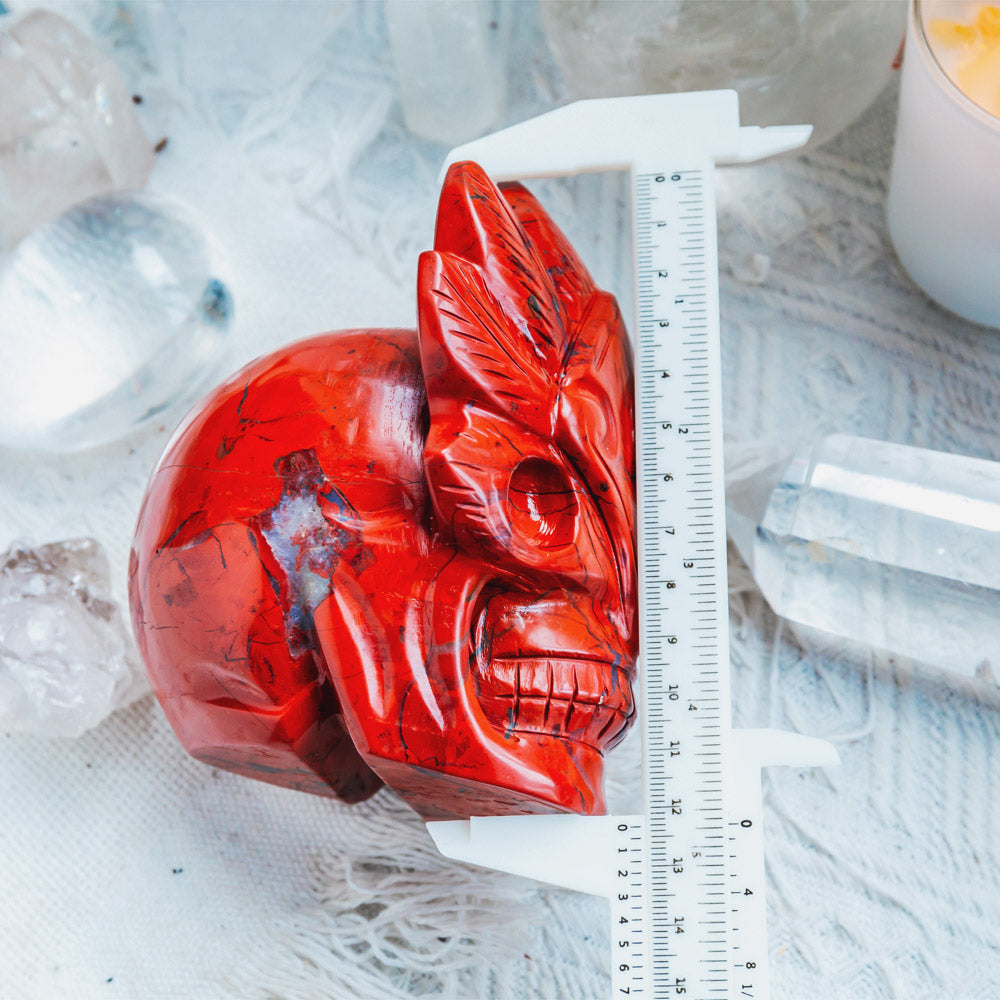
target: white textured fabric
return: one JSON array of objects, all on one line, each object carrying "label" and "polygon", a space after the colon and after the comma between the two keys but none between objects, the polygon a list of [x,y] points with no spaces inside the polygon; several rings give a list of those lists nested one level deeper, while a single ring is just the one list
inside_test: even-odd
[{"label": "white textured fabric", "polygon": [[[149,696],[75,742],[6,736],[0,748],[0,996],[29,1000],[124,998],[131,1000],[313,1000],[344,997],[591,998],[608,993],[606,919],[601,902],[439,859],[420,821],[388,791],[353,808],[242,779],[198,764],[183,753]],[[376,4],[228,4],[64,5],[67,14],[113,43],[153,135],[170,137],[150,183],[191,201],[227,252],[237,317],[222,373],[276,345],[330,327],[413,325],[415,253],[430,243],[441,149],[409,138],[401,123]],[[844,765],[830,771],[773,771],[764,779],[770,946],[775,998],[991,998],[1000,993],[1000,798],[992,766],[1000,736],[1000,697],[871,655],[803,645],[777,624],[734,555],[731,562],[734,712],[737,725],[779,725],[834,740]],[[957,320],[928,302],[901,274],[886,240],[883,207],[895,107],[891,89],[859,124],[821,151],[719,174],[726,424],[733,438],[785,441],[841,430],[996,459],[1000,337]],[[41,542],[90,533],[108,548],[122,601],[130,533],[145,480],[177,411],[160,425],[117,445],[58,461],[0,452],[0,547],[19,536]],[[625,189],[620,177],[596,176],[537,187],[599,278],[629,303]],[[511,28],[516,64],[507,122],[556,103],[562,92],[538,38],[531,6],[523,6]],[[637,749],[633,740],[612,755],[612,805],[634,804]]]}]

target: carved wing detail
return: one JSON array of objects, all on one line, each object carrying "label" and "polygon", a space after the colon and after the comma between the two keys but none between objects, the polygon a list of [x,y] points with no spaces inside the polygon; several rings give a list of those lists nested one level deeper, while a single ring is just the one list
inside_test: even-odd
[{"label": "carved wing detail", "polygon": [[537,356],[534,344],[518,323],[518,317],[505,311],[487,286],[479,267],[450,253],[430,251],[421,255],[419,279],[421,298],[420,307],[421,355],[432,423],[447,411],[472,401],[480,403],[499,414],[509,414],[547,439],[553,435],[559,387],[555,372]]},{"label": "carved wing detail", "polygon": [[570,243],[531,193],[519,183],[504,183],[498,188],[519,221],[557,293],[567,329],[571,329],[582,319],[591,297],[597,289],[591,276]]},{"label": "carved wing detail", "polygon": [[598,289],[569,242],[533,196],[518,183],[498,189],[475,163],[458,163],[450,168],[441,196],[434,249],[422,255],[418,281],[420,350],[430,418],[423,459],[438,523],[460,548],[488,555],[493,565],[512,573],[545,574],[604,595],[599,601],[622,634],[633,634],[635,593],[633,388],[629,341],[614,297]]},{"label": "carved wing detail", "polygon": [[454,165],[449,171],[442,190],[435,234],[435,250],[467,260],[480,271],[484,283],[505,313],[516,322],[540,365],[555,373],[559,370],[567,334],[562,303],[543,263],[514,212],[478,164],[466,162]]}]

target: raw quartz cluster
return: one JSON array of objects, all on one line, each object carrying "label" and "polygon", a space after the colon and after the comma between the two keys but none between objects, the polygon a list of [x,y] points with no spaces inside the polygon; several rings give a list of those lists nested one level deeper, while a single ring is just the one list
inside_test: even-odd
[{"label": "raw quartz cluster", "polygon": [[131,96],[116,65],[90,39],[65,19],[46,11],[35,11],[17,20],[0,16],[0,253],[8,250],[32,229],[58,216],[67,206],[102,192],[143,187],[153,162],[153,150],[139,122]]},{"label": "raw quartz cluster", "polygon": [[17,543],[0,557],[0,729],[40,736],[77,737],[100,722],[114,709],[128,703],[147,690],[119,607],[109,594],[110,570],[103,548],[93,539],[78,539],[31,547]]},{"label": "raw quartz cluster", "polygon": [[948,50],[950,58],[945,58],[947,72],[963,92],[985,110],[1000,118],[1000,7],[986,4],[977,10],[970,24],[940,18],[931,20],[928,27],[932,41]]}]

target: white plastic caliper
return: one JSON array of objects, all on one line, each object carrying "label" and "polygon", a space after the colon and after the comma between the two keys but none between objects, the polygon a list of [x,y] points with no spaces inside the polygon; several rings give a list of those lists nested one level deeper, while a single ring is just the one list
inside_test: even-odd
[{"label": "white plastic caliper", "polygon": [[640,642],[639,695],[643,744],[643,812],[639,815],[474,817],[466,821],[430,822],[427,827],[442,855],[608,898],[611,902],[612,997],[760,1000],[768,995],[760,768],[765,765],[815,766],[838,763],[836,751],[824,741],[774,730],[733,730],[731,724],[717,253],[714,166],[755,160],[804,145],[812,126],[740,127],[737,93],[713,91],[581,101],[454,149],[446,162],[474,159],[497,181],[617,169],[630,170],[634,237],[636,405]]}]

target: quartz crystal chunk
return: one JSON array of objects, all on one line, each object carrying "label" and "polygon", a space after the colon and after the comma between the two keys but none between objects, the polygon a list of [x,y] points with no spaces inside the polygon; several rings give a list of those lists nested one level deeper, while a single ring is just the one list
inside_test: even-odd
[{"label": "quartz crystal chunk", "polygon": [[231,297],[217,273],[213,247],[187,209],[173,200],[140,192],[116,192],[76,204],[51,223],[32,232],[0,265],[0,445],[63,453],[114,439],[193,393],[210,372],[224,341],[231,314]]},{"label": "quartz crystal chunk", "polygon": [[876,97],[889,79],[892,61],[905,29],[905,5],[894,0],[826,0],[820,4],[803,0],[728,0],[724,3],[693,0],[548,0],[538,5],[543,29],[554,57],[574,96],[586,98],[727,88],[737,89],[742,120],[767,125],[812,123],[812,143],[817,146],[851,123]]},{"label": "quartz crystal chunk", "polygon": [[1000,463],[845,435],[831,435],[787,461],[777,461],[731,482],[726,492],[729,534],[749,566],[760,589],[776,613],[790,620],[967,676],[993,677],[1000,661]]},{"label": "quartz crystal chunk", "polygon": [[46,11],[35,11],[3,28],[0,20],[0,253],[9,248],[33,228],[53,218],[72,203],[112,189],[142,188],[154,161],[152,148],[140,125],[130,95],[117,67],[91,40],[63,18]]},{"label": "quartz crystal chunk", "polygon": [[75,539],[32,548],[18,543],[0,557],[0,728],[42,736],[77,737],[100,722],[112,711],[146,690],[120,610],[109,594],[109,566],[103,548],[93,539]]}]

